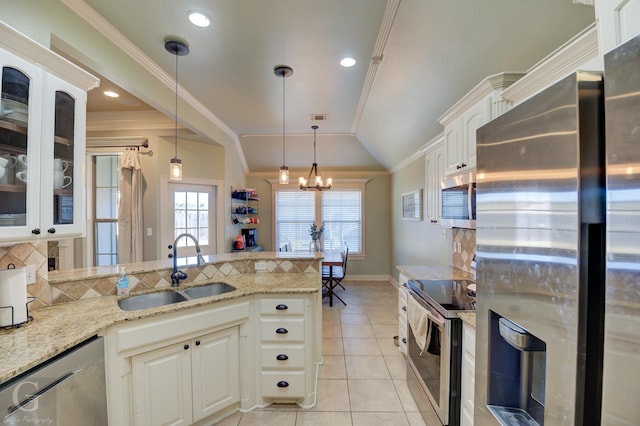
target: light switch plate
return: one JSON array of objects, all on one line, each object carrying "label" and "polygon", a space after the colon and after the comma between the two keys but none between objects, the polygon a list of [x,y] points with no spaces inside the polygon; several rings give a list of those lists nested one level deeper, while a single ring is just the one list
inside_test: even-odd
[{"label": "light switch plate", "polygon": [[27,265],[26,268],[26,283],[28,284],[32,284],[36,282],[36,269],[35,265]]}]

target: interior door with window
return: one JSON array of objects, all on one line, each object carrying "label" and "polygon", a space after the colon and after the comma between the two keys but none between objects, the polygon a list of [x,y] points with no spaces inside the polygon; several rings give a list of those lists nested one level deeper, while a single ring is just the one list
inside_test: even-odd
[{"label": "interior door with window", "polygon": [[[169,205],[171,209],[169,220],[170,230],[165,234],[171,239],[166,245],[173,244],[175,238],[180,235],[186,233],[190,234],[197,238],[200,246],[202,255],[212,255],[217,253],[216,244],[217,239],[216,232],[216,187],[208,185],[180,183],[169,182],[168,186],[169,192]],[[184,237],[177,242],[177,257],[195,257],[195,244],[190,238]]]}]

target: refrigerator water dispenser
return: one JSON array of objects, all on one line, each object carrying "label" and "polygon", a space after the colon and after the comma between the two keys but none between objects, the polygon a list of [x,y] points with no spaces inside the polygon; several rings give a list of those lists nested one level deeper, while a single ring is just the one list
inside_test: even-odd
[{"label": "refrigerator water dispenser", "polygon": [[490,342],[489,357],[488,408],[502,425],[523,425],[532,426],[544,424],[545,389],[546,343],[520,326],[490,310],[489,333]]}]

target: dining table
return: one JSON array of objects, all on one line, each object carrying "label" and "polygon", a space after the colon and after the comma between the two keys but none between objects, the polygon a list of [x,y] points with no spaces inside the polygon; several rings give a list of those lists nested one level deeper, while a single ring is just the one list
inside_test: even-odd
[{"label": "dining table", "polygon": [[334,290],[338,283],[338,282],[334,280],[334,267],[343,267],[343,260],[341,251],[332,250],[332,251],[323,252],[324,256],[322,260],[323,271],[325,266],[327,266],[329,271],[329,275],[325,277],[324,272],[322,278],[326,283],[325,287],[327,291],[322,295],[329,298],[329,306],[333,307],[333,298],[334,296],[340,300],[346,307],[346,304],[339,296],[335,294]]}]

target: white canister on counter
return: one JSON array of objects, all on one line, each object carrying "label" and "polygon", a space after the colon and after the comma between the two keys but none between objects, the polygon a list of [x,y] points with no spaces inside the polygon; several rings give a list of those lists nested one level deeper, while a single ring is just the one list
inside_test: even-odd
[{"label": "white canister on counter", "polygon": [[15,325],[27,322],[27,296],[26,273],[26,268],[22,268],[4,269],[0,270],[0,308],[0,326],[2,327]]}]

